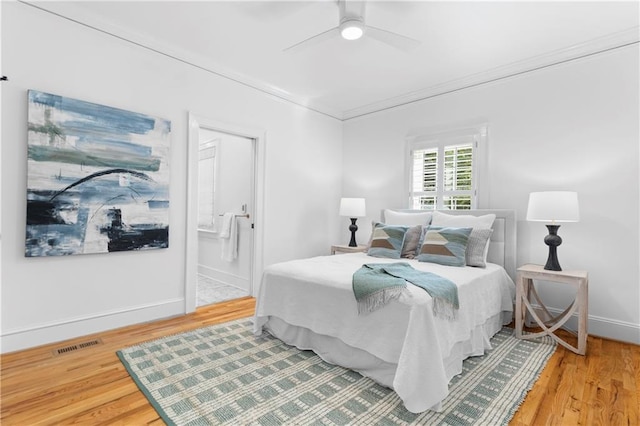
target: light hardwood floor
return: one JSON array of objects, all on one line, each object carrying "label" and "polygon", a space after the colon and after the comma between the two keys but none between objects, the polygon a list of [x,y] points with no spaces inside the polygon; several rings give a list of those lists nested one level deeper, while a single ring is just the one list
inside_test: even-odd
[{"label": "light hardwood floor", "polygon": [[[68,341],[4,355],[0,358],[1,364],[1,414],[0,421],[1,425],[72,424],[162,425],[162,421],[128,375],[115,354],[118,349],[151,339],[233,319],[252,316],[256,302],[252,297],[199,308],[195,313],[181,317],[128,327]],[[589,336],[586,358],[575,354],[561,347],[557,349],[542,374],[511,422],[512,425],[640,425],[640,347]],[[52,355],[54,349],[98,338],[102,340],[101,344],[61,355]]]}]

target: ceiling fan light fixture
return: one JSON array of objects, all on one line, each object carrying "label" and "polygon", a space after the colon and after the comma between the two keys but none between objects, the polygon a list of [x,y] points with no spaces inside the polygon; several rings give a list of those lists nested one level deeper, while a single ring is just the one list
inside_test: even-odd
[{"label": "ceiling fan light fixture", "polygon": [[340,27],[340,33],[342,37],[346,40],[356,40],[362,37],[364,33],[364,24],[362,20],[356,19],[348,19],[341,22]]}]

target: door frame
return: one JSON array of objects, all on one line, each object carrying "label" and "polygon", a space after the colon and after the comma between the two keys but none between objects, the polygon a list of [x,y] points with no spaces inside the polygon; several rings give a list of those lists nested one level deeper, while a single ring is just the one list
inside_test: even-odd
[{"label": "door frame", "polygon": [[198,166],[199,132],[201,127],[211,130],[244,137],[253,140],[254,171],[253,180],[254,195],[253,204],[253,231],[252,264],[249,281],[250,291],[253,296],[259,287],[257,280],[261,279],[263,268],[263,227],[264,207],[266,131],[258,128],[219,121],[189,112],[188,117],[187,182],[187,197],[185,267],[185,287],[184,291],[185,313],[194,312],[196,308],[198,259],[198,232],[197,228],[198,202]]}]

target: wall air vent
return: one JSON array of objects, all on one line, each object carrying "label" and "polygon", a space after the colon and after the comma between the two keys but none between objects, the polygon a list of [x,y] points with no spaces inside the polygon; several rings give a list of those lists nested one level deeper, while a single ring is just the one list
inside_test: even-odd
[{"label": "wall air vent", "polygon": [[57,356],[76,351],[101,344],[102,344],[101,338],[89,341],[80,343],[60,348],[53,350],[53,354]]}]

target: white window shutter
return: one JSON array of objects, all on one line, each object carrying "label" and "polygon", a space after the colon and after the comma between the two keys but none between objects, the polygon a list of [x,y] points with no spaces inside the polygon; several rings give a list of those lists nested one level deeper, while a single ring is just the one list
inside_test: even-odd
[{"label": "white window shutter", "polygon": [[475,181],[477,163],[476,159],[477,141],[477,134],[466,134],[462,135],[458,134],[454,137],[441,137],[429,140],[423,140],[413,143],[410,150],[412,157],[410,179],[410,192],[411,208],[418,209],[473,209],[476,205],[477,185]]}]

